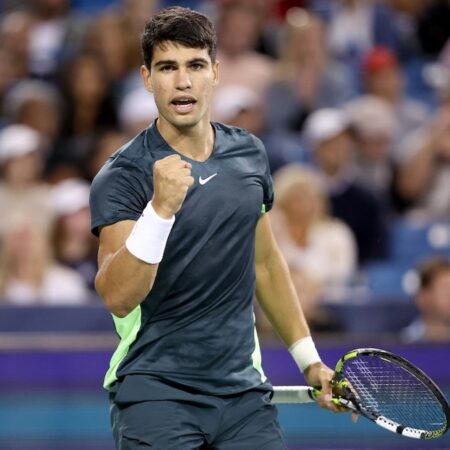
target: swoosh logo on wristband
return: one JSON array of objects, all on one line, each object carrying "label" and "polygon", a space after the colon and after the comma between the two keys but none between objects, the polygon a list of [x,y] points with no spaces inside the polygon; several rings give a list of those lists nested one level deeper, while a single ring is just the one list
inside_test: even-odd
[{"label": "swoosh logo on wristband", "polygon": [[208,182],[217,175],[217,172],[212,175],[204,179],[203,179],[200,175],[199,180],[200,185],[203,185],[207,183]]}]

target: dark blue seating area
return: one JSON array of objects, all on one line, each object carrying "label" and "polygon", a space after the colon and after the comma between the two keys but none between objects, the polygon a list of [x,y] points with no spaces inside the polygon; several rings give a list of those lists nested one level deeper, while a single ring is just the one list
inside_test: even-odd
[{"label": "dark blue seating area", "polygon": [[410,301],[414,295],[418,285],[418,280],[417,275],[413,267],[405,262],[393,262],[389,261],[372,264],[366,267],[364,273],[364,284],[367,289],[369,298],[378,302],[381,300],[387,300],[396,301],[401,300]]},{"label": "dark blue seating area", "polygon": [[389,242],[389,258],[392,262],[407,263],[411,265],[417,264],[423,259],[431,255],[443,255],[450,256],[450,222],[432,222],[434,223],[421,222],[405,219],[401,219],[392,224],[390,231]]},{"label": "dark blue seating area", "polygon": [[392,224],[389,233],[389,255],[387,260],[369,264],[362,270],[361,284],[365,290],[365,297],[370,301],[412,301],[419,285],[419,281],[416,270],[419,264],[429,258],[436,256],[450,257],[450,222],[427,222],[408,219],[400,219]]}]

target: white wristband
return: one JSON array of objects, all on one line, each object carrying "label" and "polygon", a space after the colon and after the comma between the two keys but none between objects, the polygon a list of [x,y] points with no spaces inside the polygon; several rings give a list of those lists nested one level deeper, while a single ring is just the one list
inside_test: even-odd
[{"label": "white wristband", "polygon": [[289,347],[289,351],[291,354],[294,360],[302,372],[310,365],[321,361],[321,360],[311,336],[307,336],[297,341]]},{"label": "white wristband", "polygon": [[158,264],[162,259],[168,238],[175,220],[175,215],[170,219],[161,218],[153,209],[150,201],[137,221],[125,244],[129,252],[139,259],[150,264]]}]

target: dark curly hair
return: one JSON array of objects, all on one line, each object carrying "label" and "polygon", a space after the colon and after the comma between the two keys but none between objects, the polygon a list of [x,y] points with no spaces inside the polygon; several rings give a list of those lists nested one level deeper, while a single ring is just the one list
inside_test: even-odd
[{"label": "dark curly hair", "polygon": [[176,42],[190,48],[198,48],[207,49],[212,62],[215,62],[216,56],[217,40],[215,28],[212,23],[206,16],[188,8],[180,7],[170,7],[160,11],[147,22],[141,40],[143,57],[145,66],[150,70],[154,49],[157,46],[164,48],[164,43],[170,41]]}]

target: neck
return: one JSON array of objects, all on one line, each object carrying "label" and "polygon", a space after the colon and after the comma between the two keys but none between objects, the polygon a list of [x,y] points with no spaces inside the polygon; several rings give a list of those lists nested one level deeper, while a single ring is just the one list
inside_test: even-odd
[{"label": "neck", "polygon": [[175,150],[179,153],[191,159],[199,161],[204,161],[208,159],[212,152],[214,144],[214,131],[209,121],[202,121],[191,127],[178,128],[173,125],[160,116],[156,124],[159,132],[166,142]]}]

